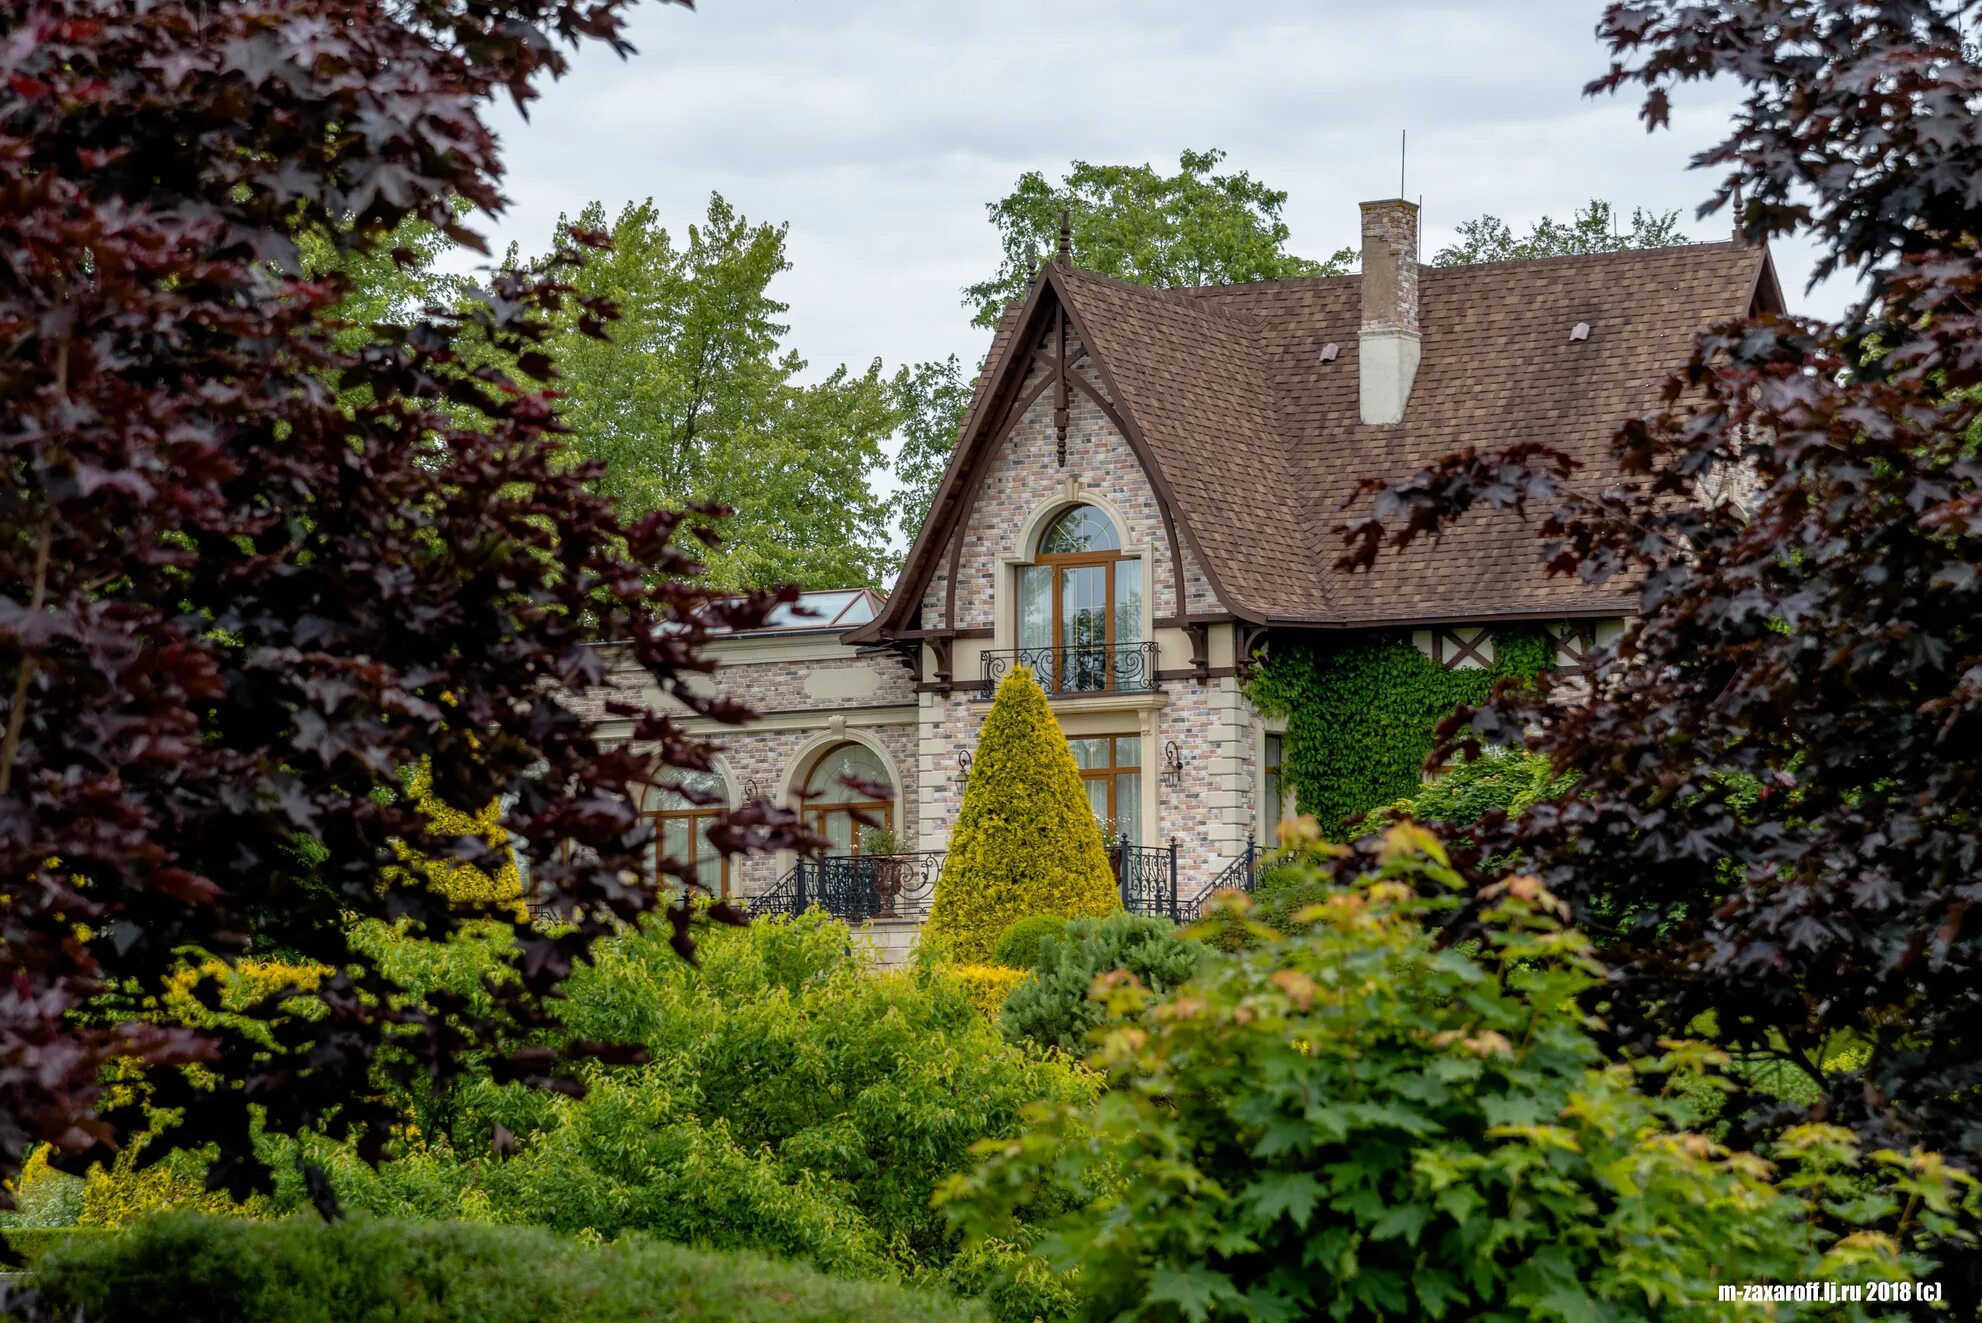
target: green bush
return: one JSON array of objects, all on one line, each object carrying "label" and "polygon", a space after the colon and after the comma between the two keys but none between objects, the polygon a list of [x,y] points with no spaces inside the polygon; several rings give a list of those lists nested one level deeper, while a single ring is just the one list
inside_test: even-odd
[{"label": "green bush", "polygon": [[[1584,937],[1559,925],[1560,906],[1532,878],[1514,877],[1483,890],[1479,942],[1441,946],[1433,921],[1458,899],[1424,900],[1419,890],[1460,885],[1433,838],[1406,825],[1390,832],[1361,884],[1334,890],[1311,929],[1240,957],[1216,960],[1165,1002],[1123,982],[1110,994],[1125,1023],[1106,1033],[1094,1060],[1110,1072],[1110,1088],[1096,1103],[1050,1106],[1018,1141],[981,1146],[982,1166],[948,1184],[941,1197],[961,1223],[991,1237],[1028,1222],[1046,1231],[1038,1248],[1074,1276],[1087,1318],[1636,1320],[1703,1316],[1715,1282],[1931,1278],[1928,1252],[1973,1253],[1956,1201],[1976,1185],[1932,1154],[1859,1154],[1848,1130],[1800,1126],[1764,1155],[1729,1150],[1675,1126],[1676,1106],[1640,1089],[1640,1069],[1727,1085],[1715,1048],[1675,1041],[1658,1061],[1618,1064],[1602,1058],[1578,998],[1605,976]],[[1879,1317],[1876,1305],[1824,1317]]]},{"label": "green bush", "polygon": [[1096,819],[1085,795],[1071,750],[1043,692],[1025,667],[1018,667],[1000,684],[980,734],[963,797],[920,945],[925,954],[962,963],[986,963],[1003,932],[1015,921],[1033,915],[1097,916],[1119,910],[1120,900]]},{"label": "green bush", "polygon": [[414,1323],[635,1323],[659,1319],[703,1319],[725,1323],[787,1323],[794,1320],[958,1321],[983,1318],[980,1311],[930,1291],[827,1277],[809,1269],[750,1255],[702,1252],[634,1237],[599,1247],[576,1244],[537,1229],[358,1218],[327,1225],[310,1216],[270,1223],[174,1214],[141,1223],[120,1234],[60,1245],[39,1261],[37,1280],[52,1314],[76,1309],[95,1323],[346,1323],[359,1319]]},{"label": "green bush", "polygon": [[0,1229],[0,1236],[4,1236],[6,1245],[31,1268],[53,1249],[69,1243],[114,1234],[108,1227],[66,1225],[68,1226],[10,1226]]},{"label": "green bush", "polygon": [[1168,920],[1119,912],[1104,919],[1078,919],[1068,924],[1063,934],[1047,940],[1034,970],[1007,996],[999,1023],[1008,1041],[1055,1048],[1077,1055],[1086,1049],[1089,1033],[1106,1018],[1106,1006],[1088,995],[1096,976],[1124,968],[1153,992],[1164,993],[1190,979],[1209,948],[1183,938]]},{"label": "green bush", "polygon": [[1565,795],[1573,786],[1574,776],[1554,776],[1548,759],[1526,751],[1489,747],[1476,761],[1460,762],[1424,783],[1415,793],[1369,813],[1360,825],[1363,830],[1376,831],[1401,818],[1460,827],[1472,825],[1496,809],[1516,816],[1536,802]]},{"label": "green bush", "polygon": [[1069,920],[1061,915],[1041,914],[1022,918],[1008,927],[998,941],[992,955],[993,962],[1013,969],[1029,971],[1036,966],[1048,939],[1058,937],[1066,931]]},{"label": "green bush", "polygon": [[[816,913],[709,932],[698,941],[698,968],[673,955],[664,925],[615,937],[569,982],[559,1037],[639,1044],[652,1060],[641,1066],[583,1069],[587,1095],[577,1099],[480,1081],[419,1102],[426,1121],[390,1162],[374,1170],[348,1147],[313,1140],[308,1147],[347,1206],[380,1216],[537,1224],[566,1234],[640,1232],[719,1248],[757,1248],[853,1275],[913,1277],[943,1271],[959,1240],[929,1203],[938,1180],[967,1166],[973,1142],[1017,1134],[1025,1107],[1038,1099],[1091,1100],[1099,1079],[1084,1068],[1014,1047],[972,1002],[970,988],[943,966],[877,973],[855,947],[844,925]],[[422,948],[416,961],[387,952],[383,961],[408,983],[471,991],[497,959],[495,946],[479,940],[455,945],[445,961]],[[291,1155],[278,1153],[278,1212],[309,1207]],[[515,1139],[515,1152],[499,1157],[492,1142],[498,1125]],[[1018,1255],[1003,1267],[1020,1276],[1030,1270]]]}]

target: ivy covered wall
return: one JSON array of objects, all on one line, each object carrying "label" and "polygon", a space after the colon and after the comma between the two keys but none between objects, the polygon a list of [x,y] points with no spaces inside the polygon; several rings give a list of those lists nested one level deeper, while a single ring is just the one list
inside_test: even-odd
[{"label": "ivy covered wall", "polygon": [[1449,670],[1414,647],[1406,637],[1368,636],[1318,644],[1278,641],[1260,658],[1246,692],[1262,714],[1287,720],[1282,750],[1282,777],[1302,813],[1315,815],[1327,835],[1340,836],[1345,819],[1417,793],[1438,724],[1458,706],[1481,704],[1502,678],[1531,676],[1554,665],[1554,645],[1541,628],[1513,628],[1493,634],[1495,663],[1487,669]]}]

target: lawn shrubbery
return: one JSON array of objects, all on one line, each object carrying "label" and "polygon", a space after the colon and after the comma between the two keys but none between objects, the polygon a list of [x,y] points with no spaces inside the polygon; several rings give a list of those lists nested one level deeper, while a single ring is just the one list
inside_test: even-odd
[{"label": "lawn shrubbery", "polygon": [[[965,1165],[971,1143],[1017,1132],[1022,1107],[1040,1098],[1090,1100],[1097,1085],[1084,1069],[1012,1048],[972,1002],[969,988],[944,968],[877,973],[852,949],[844,926],[817,913],[708,935],[694,969],[672,954],[664,928],[609,941],[595,965],[574,975],[560,1016],[569,1039],[637,1043],[652,1059],[645,1065],[591,1069],[582,1100],[485,1083],[466,1086],[428,1109],[430,1126],[397,1161],[375,1172],[347,1150],[324,1148],[333,1181],[348,1204],[386,1216],[448,1217],[538,1224],[563,1232],[643,1232],[716,1246],[765,1249],[846,1273],[915,1273],[946,1263],[956,1240],[928,1204],[937,1180]],[[451,985],[468,985],[476,973],[472,962],[431,972]],[[500,1134],[513,1136],[514,1152],[496,1155]]]},{"label": "lawn shrubbery", "polygon": [[805,1267],[746,1254],[718,1254],[631,1237],[605,1246],[575,1244],[540,1229],[356,1218],[326,1226],[313,1217],[265,1223],[174,1214],[142,1223],[126,1232],[59,1244],[38,1259],[37,1283],[51,1316],[77,1310],[95,1323],[348,1323],[355,1319],[390,1319],[398,1323],[625,1323],[657,1319],[703,1319],[722,1323],[961,1322],[985,1317],[980,1310],[933,1291],[830,1277]]},{"label": "lawn shrubbery", "polygon": [[[125,1227],[168,1207],[266,1217],[311,1209],[297,1157],[320,1165],[345,1207],[386,1218],[536,1225],[557,1233],[612,1238],[635,1233],[716,1248],[766,1251],[847,1276],[941,1282],[950,1272],[1018,1319],[1055,1315],[1067,1291],[1011,1240],[956,1258],[960,1237],[930,1205],[936,1183],[967,1165],[974,1142],[1017,1134],[1023,1109],[1040,1099],[1091,1100],[1100,1078],[1078,1064],[1007,1043],[995,1023],[999,1003],[1022,971],[987,965],[978,981],[950,964],[877,971],[841,923],[816,913],[708,932],[691,967],[672,951],[664,924],[610,938],[571,979],[543,1048],[581,1041],[637,1044],[645,1064],[580,1066],[583,1098],[478,1080],[435,1091],[416,1070],[390,1086],[407,1121],[387,1163],[372,1168],[350,1146],[315,1137],[264,1140],[264,1154],[278,1174],[275,1193],[240,1206],[206,1189],[202,1155],[183,1151],[141,1171],[135,1150],[82,1182],[36,1166],[21,1195],[36,1219]],[[389,975],[420,996],[457,997],[471,1014],[490,1005],[489,982],[505,976],[506,928],[482,924],[444,945],[405,941],[376,922],[356,937]],[[237,1002],[294,980],[229,976],[191,1011],[226,1016]]]},{"label": "lawn shrubbery", "polygon": [[[1684,1132],[1676,1108],[1639,1090],[1636,1067],[1604,1059],[1576,999],[1604,975],[1583,936],[1560,925],[1555,901],[1525,876],[1488,888],[1480,943],[1441,945],[1434,920],[1458,902],[1419,897],[1458,882],[1433,839],[1408,825],[1392,830],[1359,885],[1334,890],[1306,915],[1313,928],[1241,956],[1211,958],[1195,980],[1165,1001],[1118,976],[1109,997],[1127,1021],[1104,1032],[1096,1058],[1111,1087],[1097,1102],[1053,1105],[1018,1141],[984,1146],[985,1165],[949,1183],[943,1196],[957,1218],[992,1236],[1044,1221],[1048,1257],[1078,1267],[1087,1317],[1646,1319],[1696,1311],[1715,1281],[1897,1278],[1932,1266],[1917,1250],[1954,1245],[1953,1201],[1973,1186],[1930,1155],[1860,1155],[1848,1132],[1820,1125],[1792,1130],[1762,1158]],[[1716,1084],[1721,1058],[1706,1044],[1671,1044],[1657,1068]]]},{"label": "lawn shrubbery", "polygon": [[1048,941],[1064,934],[1069,922],[1064,916],[1053,914],[1037,914],[1020,919],[1009,926],[999,938],[992,955],[995,963],[1017,970],[1028,971],[1035,967]]},{"label": "lawn shrubbery", "polygon": [[1086,1051],[1089,1032],[1106,1018],[1106,1006],[1088,995],[1096,976],[1124,968],[1152,992],[1166,993],[1189,979],[1209,952],[1203,945],[1181,938],[1172,922],[1160,918],[1117,913],[1101,919],[1080,919],[1067,924],[1062,935],[1046,938],[1034,969],[1007,996],[998,1022],[1008,1040],[1079,1056]]}]

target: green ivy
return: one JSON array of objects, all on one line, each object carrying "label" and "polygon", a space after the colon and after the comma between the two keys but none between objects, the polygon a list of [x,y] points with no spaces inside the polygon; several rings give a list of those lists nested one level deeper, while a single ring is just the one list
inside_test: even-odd
[{"label": "green ivy", "polygon": [[1434,743],[1434,729],[1458,706],[1484,703],[1499,680],[1530,677],[1554,665],[1554,644],[1540,628],[1513,628],[1493,634],[1494,664],[1486,669],[1451,670],[1423,654],[1404,637],[1367,636],[1332,644],[1279,644],[1260,658],[1246,692],[1261,713],[1287,719],[1282,755],[1282,775],[1302,813],[1312,814],[1330,838],[1345,836],[1344,821],[1417,792]]}]

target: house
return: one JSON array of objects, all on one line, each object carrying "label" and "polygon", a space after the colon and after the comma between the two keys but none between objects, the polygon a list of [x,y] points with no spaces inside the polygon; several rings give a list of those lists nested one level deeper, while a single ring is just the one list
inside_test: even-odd
[{"label": "house", "polygon": [[[911,864],[880,903],[849,859],[796,869],[794,858],[720,860],[701,843],[708,883],[769,909],[815,900],[914,921],[959,806],[970,753],[996,680],[1021,663],[1039,677],[1073,746],[1094,810],[1110,832],[1123,872],[1188,899],[1249,862],[1249,842],[1268,840],[1282,815],[1278,731],[1244,697],[1249,660],[1272,640],[1377,631],[1405,637],[1447,667],[1490,665],[1493,629],[1518,621],[1550,629],[1565,667],[1631,609],[1625,594],[1543,574],[1531,525],[1485,512],[1354,577],[1335,570],[1343,503],[1362,478],[1405,476],[1448,452],[1535,440],[1571,453],[1590,475],[1606,470],[1614,425],[1657,402],[1659,385],[1707,324],[1783,303],[1768,251],[1733,241],[1512,263],[1421,268],[1415,204],[1388,199],[1362,204],[1362,274],[1182,290],[1149,290],[1072,267],[1063,246],[997,329],[947,473],[893,592],[807,593],[806,609],[715,644],[721,688],[764,714],[747,729],[713,729],[725,752],[704,790],[727,803],[816,791],[806,810],[842,857],[860,854],[863,812],[885,823]],[[653,803],[669,849],[687,850],[705,810],[675,796]],[[857,803],[842,775],[890,788]]]}]

